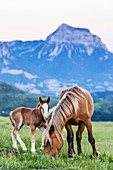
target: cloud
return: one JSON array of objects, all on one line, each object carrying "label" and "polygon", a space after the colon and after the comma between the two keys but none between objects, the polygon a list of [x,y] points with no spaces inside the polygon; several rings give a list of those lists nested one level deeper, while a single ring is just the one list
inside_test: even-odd
[{"label": "cloud", "polygon": [[44,81],[39,83],[39,86],[42,87],[46,87],[44,91],[46,93],[47,92],[52,93],[56,93],[54,94],[58,97],[62,90],[67,88],[67,87],[66,83],[58,81],[57,79],[46,79],[48,80],[44,80]]},{"label": "cloud", "polygon": [[110,86],[110,88],[109,86],[107,90],[112,91],[113,91],[113,86]]},{"label": "cloud", "polygon": [[98,85],[94,88],[99,89],[103,89],[103,86],[99,85]]},{"label": "cloud", "polygon": [[27,84],[15,83],[15,86],[20,89],[25,91],[33,89],[35,86],[35,84]]},{"label": "cloud", "polygon": [[35,88],[29,91],[32,93],[37,94],[41,94],[41,91],[38,89]]},{"label": "cloud", "polygon": [[37,85],[40,87],[43,87],[43,82],[41,82]]},{"label": "cloud", "polygon": [[23,74],[26,78],[30,80],[31,79],[38,78],[38,76],[37,75],[33,75],[29,73],[22,70],[13,69],[9,69],[8,67],[6,68],[2,68],[2,69],[1,73],[4,74],[9,74],[16,75]]},{"label": "cloud", "polygon": [[29,92],[37,94],[41,94],[41,91],[40,90],[36,88],[35,84],[27,84],[15,83],[15,86],[21,90],[25,91],[29,91]]},{"label": "cloud", "polygon": [[27,72],[23,72],[23,74],[24,74],[26,78],[31,79],[37,78],[37,75],[33,75]]}]

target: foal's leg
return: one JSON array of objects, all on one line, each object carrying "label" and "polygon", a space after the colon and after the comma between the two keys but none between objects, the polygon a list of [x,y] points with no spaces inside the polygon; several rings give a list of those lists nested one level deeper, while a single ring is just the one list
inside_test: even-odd
[{"label": "foal's leg", "polygon": [[22,141],[19,135],[19,131],[23,125],[22,123],[22,119],[20,116],[20,120],[17,122],[16,122],[13,120],[15,126],[13,131],[12,134],[13,147],[16,149],[18,149],[17,142],[17,140],[20,144],[23,150],[23,151],[27,151],[27,149],[24,142]]},{"label": "foal's leg", "polygon": [[17,130],[15,126],[11,134],[13,144],[13,148],[18,150],[17,141],[17,135],[18,131]]},{"label": "foal's leg", "polygon": [[30,126],[31,130],[31,152],[34,153],[36,152],[35,148],[36,136],[36,127],[33,125]]},{"label": "foal's leg", "polygon": [[74,143],[73,138],[74,140],[74,134],[72,129],[71,124],[67,123],[65,126],[65,127],[67,131],[67,135],[68,149],[68,159],[73,160],[75,151],[74,150]]},{"label": "foal's leg", "polygon": [[13,131],[12,134],[13,148],[17,149],[18,151],[17,140],[19,142],[23,150],[23,151],[27,151],[27,149],[24,142],[22,141],[19,135],[20,126],[19,128],[20,124],[16,124],[16,126],[15,126]]},{"label": "foal's leg", "polygon": [[88,134],[88,139],[91,145],[92,145],[93,153],[94,157],[98,158],[99,157],[99,153],[97,152],[95,144],[95,140],[92,133],[92,124],[90,119],[88,119],[85,124],[87,128]]},{"label": "foal's leg", "polygon": [[19,132],[17,135],[17,139],[21,146],[23,151],[26,152],[27,152],[27,149],[25,144],[20,137]]},{"label": "foal's leg", "polygon": [[82,153],[81,144],[82,134],[84,130],[85,126],[84,124],[80,124],[78,127],[78,131],[77,129],[76,135],[77,147],[78,154],[81,154]]}]

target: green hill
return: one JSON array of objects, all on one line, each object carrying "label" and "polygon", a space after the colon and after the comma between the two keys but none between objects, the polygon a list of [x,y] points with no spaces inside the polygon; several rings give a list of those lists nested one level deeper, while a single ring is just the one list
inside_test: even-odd
[{"label": "green hill", "polygon": [[[20,90],[15,87],[0,81],[0,116],[8,116],[11,110],[15,109],[16,108],[21,106],[26,107],[31,107],[31,108],[36,106],[38,102],[38,97],[42,95],[33,94],[24,92]],[[95,110],[92,119],[94,121],[113,121],[113,92],[107,91],[103,92],[97,92],[92,94],[94,100]],[[58,99],[54,98],[51,98],[51,104],[50,102],[51,107],[55,106],[58,102]]]},{"label": "green hill", "polygon": [[113,92],[111,91],[107,91],[103,92],[97,92],[92,94],[94,101],[95,107],[95,111],[93,115],[92,120],[97,121],[113,121]]},{"label": "green hill", "polygon": [[[21,106],[26,107],[31,107],[31,108],[36,106],[38,102],[38,97],[42,95],[33,94],[24,92],[20,90],[15,87],[5,83],[1,81],[0,82],[0,116],[8,116],[11,110],[15,109],[16,108]],[[57,104],[58,99],[51,99],[51,107],[52,107]]]}]

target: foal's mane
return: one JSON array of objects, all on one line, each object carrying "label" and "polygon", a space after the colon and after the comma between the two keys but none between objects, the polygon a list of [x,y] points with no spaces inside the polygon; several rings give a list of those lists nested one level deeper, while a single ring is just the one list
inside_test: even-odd
[{"label": "foal's mane", "polygon": [[74,114],[78,114],[77,113],[79,109],[79,102],[81,97],[84,98],[85,90],[76,85],[74,86],[73,87],[68,89],[63,96],[57,105],[55,111],[54,109],[53,114],[51,120],[49,124],[49,128],[52,125],[54,125],[55,129],[55,133],[61,133],[62,130],[68,118],[72,118],[70,117]]}]

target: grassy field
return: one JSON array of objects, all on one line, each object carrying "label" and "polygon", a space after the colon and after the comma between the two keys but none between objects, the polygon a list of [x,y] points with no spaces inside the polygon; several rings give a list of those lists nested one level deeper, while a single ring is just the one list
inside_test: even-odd
[{"label": "grassy field", "polygon": [[[41,144],[41,133],[37,128],[37,135],[36,150],[37,150],[36,154],[34,154],[30,153],[30,130],[27,126],[22,128],[20,132],[20,134],[26,145],[28,149],[28,153],[23,153],[20,147],[17,156],[13,156],[9,157],[6,152],[7,151],[0,151],[0,170],[28,170],[26,169],[35,170],[48,170],[46,169],[51,170],[51,169],[58,170],[107,170],[113,170],[113,122],[93,122],[93,132],[96,142],[97,149],[101,154],[100,159],[97,160],[92,157],[92,149],[87,139],[87,131],[85,130],[83,134],[82,144],[82,148],[83,152],[79,157],[76,153],[74,161],[68,161],[67,156],[67,147],[66,136],[66,132],[65,130],[63,131],[64,145],[60,154],[56,160],[54,161],[45,157],[42,152],[41,153],[39,149]],[[12,148],[12,144],[11,137],[10,135],[12,130],[12,126],[8,118],[6,118],[0,117],[0,148]],[[77,127],[73,127],[75,134],[76,132]],[[76,148],[76,139],[75,141],[75,150]]]}]

